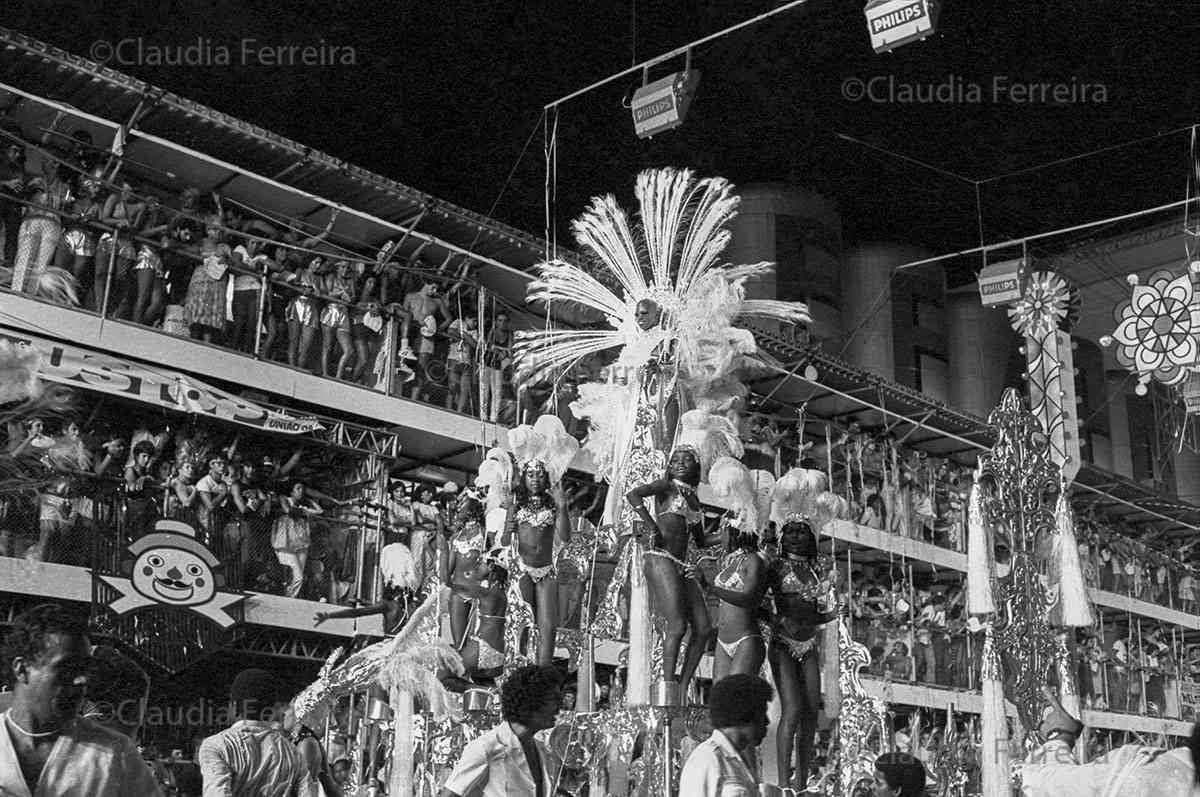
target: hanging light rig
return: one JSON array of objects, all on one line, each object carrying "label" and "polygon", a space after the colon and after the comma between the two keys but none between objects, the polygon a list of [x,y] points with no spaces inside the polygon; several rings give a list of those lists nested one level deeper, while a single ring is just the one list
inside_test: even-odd
[{"label": "hanging light rig", "polygon": [[649,83],[649,71],[652,61],[643,66],[643,85],[635,91],[630,105],[636,133],[639,138],[647,138],[682,125],[699,84],[700,72],[691,68],[691,49],[685,53],[685,67],[683,71],[674,73]]}]

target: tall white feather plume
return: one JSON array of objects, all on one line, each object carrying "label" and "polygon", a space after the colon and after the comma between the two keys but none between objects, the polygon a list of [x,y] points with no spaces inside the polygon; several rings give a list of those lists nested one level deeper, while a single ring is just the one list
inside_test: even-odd
[{"label": "tall white feather plume", "polygon": [[634,186],[639,206],[639,222],[634,226],[612,196],[596,197],[571,227],[580,248],[594,257],[618,285],[616,291],[581,267],[557,261],[543,264],[529,295],[531,301],[576,305],[592,310],[607,320],[607,329],[553,329],[519,334],[516,349],[519,371],[541,377],[607,349],[629,346],[637,336],[633,318],[639,301],[647,298],[659,304],[666,343],[678,343],[680,376],[693,390],[696,384],[718,380],[737,367],[737,357],[754,351],[752,335],[733,326],[734,320],[743,314],[792,324],[809,319],[806,306],[800,303],[745,299],[744,280],[770,271],[770,265],[718,266],[718,258],[729,242],[728,222],[734,217],[739,201],[728,182],[720,178],[697,180],[689,170],[661,169],[641,173]]}]

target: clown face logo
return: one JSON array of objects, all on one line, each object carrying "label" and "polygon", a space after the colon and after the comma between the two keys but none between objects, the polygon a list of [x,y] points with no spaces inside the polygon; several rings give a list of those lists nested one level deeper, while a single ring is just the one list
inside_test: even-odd
[{"label": "clown face logo", "polygon": [[210,565],[194,552],[172,547],[156,547],[143,551],[135,561],[131,579],[135,589],[144,596],[153,600],[179,606],[188,606],[207,603],[215,593],[214,577]]}]

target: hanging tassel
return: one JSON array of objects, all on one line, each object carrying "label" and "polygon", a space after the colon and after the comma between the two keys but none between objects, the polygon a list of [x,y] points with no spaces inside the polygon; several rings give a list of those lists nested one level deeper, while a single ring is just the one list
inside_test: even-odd
[{"label": "hanging tassel", "polygon": [[1010,743],[1006,716],[1001,667],[999,657],[994,648],[992,629],[989,624],[986,630],[983,651],[982,670],[982,726],[981,730],[982,782],[982,797],[1010,797]]},{"label": "hanging tassel", "polygon": [[1057,527],[1053,546],[1054,566],[1057,570],[1060,596],[1061,625],[1067,627],[1090,627],[1094,621],[1080,563],[1072,509],[1064,486],[1060,492],[1056,512]]},{"label": "hanging tassel", "polygon": [[984,523],[978,479],[971,489],[968,505],[968,580],[967,609],[969,614],[976,615],[989,614],[995,612],[995,605],[992,594],[991,580],[994,570],[993,553],[987,529]]}]

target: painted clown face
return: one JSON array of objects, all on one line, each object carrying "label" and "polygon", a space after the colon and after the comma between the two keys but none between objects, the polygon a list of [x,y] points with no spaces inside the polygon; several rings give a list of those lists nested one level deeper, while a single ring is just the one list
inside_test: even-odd
[{"label": "painted clown face", "polygon": [[203,604],[211,600],[215,593],[215,584],[211,566],[195,552],[176,547],[158,546],[143,551],[135,560],[131,580],[135,589],[146,597],[159,602],[180,606],[189,606]]}]

